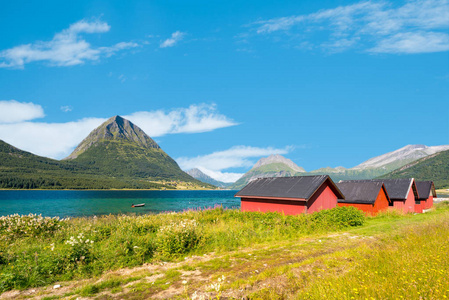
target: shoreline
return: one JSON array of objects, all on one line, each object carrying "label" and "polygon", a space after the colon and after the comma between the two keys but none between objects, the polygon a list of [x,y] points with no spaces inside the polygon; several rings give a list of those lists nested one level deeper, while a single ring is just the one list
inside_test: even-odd
[{"label": "shoreline", "polygon": [[233,191],[230,189],[164,189],[166,190],[158,189],[4,189],[0,188],[0,191]]}]

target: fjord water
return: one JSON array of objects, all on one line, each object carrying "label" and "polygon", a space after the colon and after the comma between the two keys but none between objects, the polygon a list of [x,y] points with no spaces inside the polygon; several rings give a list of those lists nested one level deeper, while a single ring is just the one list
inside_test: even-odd
[{"label": "fjord water", "polygon": [[[33,213],[51,217],[71,217],[129,213],[158,213],[172,211],[181,211],[189,209],[202,209],[220,205],[224,208],[240,208],[240,198],[234,198],[236,191],[135,191],[73,191],[21,190],[2,190],[0,193],[0,217],[17,213],[21,215]],[[132,208],[131,205],[145,203],[145,207]]]}]

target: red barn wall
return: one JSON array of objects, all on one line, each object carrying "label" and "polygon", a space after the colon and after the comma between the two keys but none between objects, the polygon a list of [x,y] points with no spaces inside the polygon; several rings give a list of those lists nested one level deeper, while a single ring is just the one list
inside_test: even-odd
[{"label": "red barn wall", "polygon": [[402,200],[394,199],[393,204],[393,206],[394,208],[405,212],[404,206],[404,202],[406,201]]},{"label": "red barn wall", "polygon": [[379,193],[374,204],[374,207],[373,212],[376,214],[381,211],[387,210],[389,206],[389,203],[386,192],[384,188],[382,188]]},{"label": "red barn wall", "polygon": [[269,199],[260,199],[241,197],[241,211],[266,212],[278,212],[283,213],[286,215],[293,215],[300,214],[306,212],[306,200],[302,201]]},{"label": "red barn wall", "polygon": [[413,188],[411,187],[409,191],[407,199],[403,200],[394,199],[393,204],[394,208],[400,209],[401,210],[406,213],[411,213],[415,211],[415,197],[413,192]]},{"label": "red barn wall", "polygon": [[423,209],[429,209],[433,207],[433,203],[434,199],[433,195],[429,196],[426,200],[421,200],[421,203],[423,203]]},{"label": "red barn wall", "polygon": [[376,214],[373,211],[373,204],[359,203],[338,203],[338,206],[342,207],[351,206],[355,207],[358,209],[363,211],[367,215],[372,215]]},{"label": "red barn wall", "polygon": [[325,209],[329,209],[333,208],[337,206],[337,196],[331,189],[329,184],[329,180],[326,180],[309,200],[307,203],[307,208],[308,206],[307,212],[310,213],[316,212]]},{"label": "red barn wall", "polygon": [[363,211],[368,215],[375,215],[379,212],[385,210],[387,210],[389,206],[389,202],[386,194],[384,189],[382,188],[379,192],[374,204],[351,203],[338,203],[338,206],[353,206]]},{"label": "red barn wall", "polygon": [[423,213],[423,208],[425,205],[425,200],[422,200],[417,202],[421,202],[418,204],[416,204],[416,201],[415,203],[414,212],[417,213]]},{"label": "red barn wall", "polygon": [[415,198],[412,186],[409,191],[408,196],[404,204],[404,212],[414,212],[415,204]]}]

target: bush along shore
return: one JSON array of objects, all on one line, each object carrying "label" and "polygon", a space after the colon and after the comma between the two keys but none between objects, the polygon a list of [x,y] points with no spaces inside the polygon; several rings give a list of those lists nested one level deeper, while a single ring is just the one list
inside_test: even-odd
[{"label": "bush along shore", "polygon": [[[441,203],[437,208],[426,214],[406,215],[393,211],[382,213],[375,217],[365,217],[362,212],[352,207],[340,207],[311,214],[288,216],[276,213],[258,213],[216,208],[207,210],[139,216],[127,215],[112,215],[99,217],[64,219],[14,215],[0,218],[0,288],[6,297],[30,297],[30,293],[10,290],[38,289],[36,296],[52,299],[96,296],[102,299],[145,299],[154,297],[188,299],[234,298],[265,299],[424,299],[444,299],[449,296],[449,288],[446,277],[449,272],[449,261],[446,256],[449,251],[449,204]],[[67,287],[64,292],[44,287],[58,282]]]}]

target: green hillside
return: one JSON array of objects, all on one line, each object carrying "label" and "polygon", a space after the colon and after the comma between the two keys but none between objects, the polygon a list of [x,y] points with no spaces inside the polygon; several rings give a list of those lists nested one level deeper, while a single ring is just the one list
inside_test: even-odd
[{"label": "green hillside", "polygon": [[135,125],[119,116],[111,118],[94,130],[84,139],[67,159],[60,161],[38,156],[18,149],[0,140],[0,188],[29,189],[119,189],[165,189],[181,188],[185,189],[214,188],[214,186],[200,182],[181,170],[175,161],[162,150],[154,141]]},{"label": "green hillside", "polygon": [[427,157],[421,159],[405,166],[390,173],[380,177],[381,178],[414,178],[417,180],[429,180],[434,181],[436,188],[449,188],[449,151],[443,151]]},{"label": "green hillside", "polygon": [[92,166],[88,167],[69,161],[59,161],[39,156],[33,154],[14,147],[0,140],[0,188],[27,189],[103,189],[144,188],[148,189],[165,187],[158,184],[127,178],[116,179],[100,174],[99,170]]},{"label": "green hillside", "polygon": [[160,148],[158,144],[153,140],[142,130],[131,122],[119,116],[116,116],[109,119],[94,130],[84,139],[66,160],[75,162],[84,167],[88,168],[92,166],[96,168],[99,173],[112,177],[121,178],[140,178],[149,180],[176,181],[190,182],[199,186],[204,184],[189,175],[180,169],[177,163]]},{"label": "green hillside", "polygon": [[160,148],[147,149],[130,142],[123,140],[103,140],[98,142],[80,155],[72,161],[83,167],[95,166],[100,173],[110,176],[117,177],[128,177],[147,178],[153,180],[172,180],[197,181],[181,170],[175,161],[170,157]]}]

